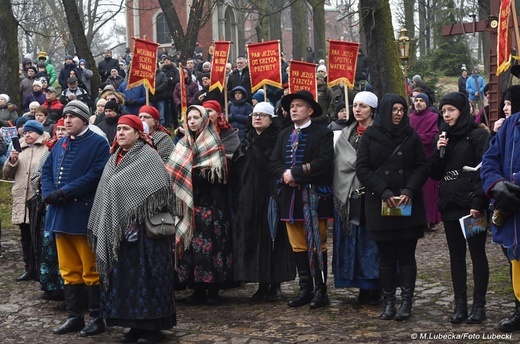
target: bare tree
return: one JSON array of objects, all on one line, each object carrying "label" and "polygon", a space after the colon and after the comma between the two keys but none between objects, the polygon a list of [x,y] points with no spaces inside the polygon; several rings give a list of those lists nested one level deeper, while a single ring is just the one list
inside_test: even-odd
[{"label": "bare tree", "polygon": [[313,28],[314,42],[314,49],[316,56],[316,62],[320,59],[324,59],[327,54],[326,42],[325,37],[325,17],[324,0],[306,0],[312,7]]},{"label": "bare tree", "polygon": [[291,8],[291,15],[293,38],[292,36],[293,44],[293,59],[300,60],[305,57],[306,49],[308,44],[307,39],[307,28],[306,13],[304,3],[304,1],[297,1],[292,4]]},{"label": "bare tree", "polygon": [[208,22],[211,17],[211,14],[216,3],[203,0],[192,0],[189,10],[187,29],[185,31],[176,12],[187,10],[182,5],[175,7],[171,0],[158,0],[164,15],[167,24],[170,30],[171,36],[175,43],[177,49],[181,51],[181,58],[184,60],[190,56],[198,39],[198,34],[202,27]]},{"label": "bare tree", "polygon": [[92,85],[92,90],[96,90],[100,83],[100,79],[96,64],[89,46],[86,37],[82,21],[81,22],[79,11],[74,1],[62,0],[65,11],[67,21],[77,52],[87,61],[87,65],[89,65],[93,72]]},{"label": "bare tree", "polygon": [[0,85],[0,93],[8,94],[11,98],[12,103],[17,104],[21,103],[19,91],[19,79],[18,74],[19,68],[18,61],[18,46],[17,31],[18,23],[15,18],[13,13],[13,9],[10,1],[0,1],[0,74],[3,77],[3,81]]}]

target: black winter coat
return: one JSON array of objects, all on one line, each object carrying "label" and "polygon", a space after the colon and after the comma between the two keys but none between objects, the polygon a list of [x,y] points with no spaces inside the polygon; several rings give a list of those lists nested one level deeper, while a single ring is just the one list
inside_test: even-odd
[{"label": "black winter coat", "polygon": [[[370,126],[361,137],[357,153],[356,172],[359,181],[366,187],[365,200],[365,208],[367,228],[371,231],[375,239],[379,240],[378,232],[385,236],[385,232],[410,229],[426,228],[427,225],[422,187],[427,178],[427,159],[422,141],[416,132],[412,129],[406,132],[406,140],[397,152],[391,157],[392,152],[399,144],[378,127]],[[397,217],[381,216],[382,195],[389,188],[396,197],[402,194],[412,197],[412,215],[408,217]]]},{"label": "black winter coat", "polygon": [[[472,128],[463,135],[454,137],[448,135],[449,140],[444,159],[439,158],[439,151],[436,149],[429,162],[429,172],[432,179],[441,180],[439,190],[438,209],[441,213],[443,221],[454,221],[470,213],[470,209],[475,209],[483,212],[487,207],[487,199],[482,190],[482,183],[479,171],[473,172],[462,172],[462,166],[474,167],[481,162],[484,151],[484,147],[490,134],[476,123],[472,123]],[[460,174],[455,180],[445,181],[443,176],[450,171],[456,171]]]}]

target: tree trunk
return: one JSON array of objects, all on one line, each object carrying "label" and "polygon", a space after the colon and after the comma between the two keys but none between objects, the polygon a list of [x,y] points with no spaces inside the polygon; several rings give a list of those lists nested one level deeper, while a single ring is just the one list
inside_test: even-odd
[{"label": "tree trunk", "polygon": [[305,1],[295,1],[291,7],[292,32],[293,50],[293,59],[300,60],[305,57],[306,50],[307,44],[307,25],[305,13]]},{"label": "tree trunk", "polygon": [[93,72],[93,76],[91,82],[91,89],[96,91],[101,82],[97,67],[85,35],[83,26],[76,3],[72,1],[63,0],[63,4],[69,29],[77,51],[79,55],[86,60],[88,66]]},{"label": "tree trunk", "polygon": [[426,47],[426,39],[425,35],[426,25],[426,10],[424,1],[419,1],[418,3],[419,21],[419,32],[418,36],[419,48],[419,53],[421,58],[425,56],[427,52]]},{"label": "tree trunk", "polygon": [[[489,53],[490,47],[489,34],[485,34],[479,33],[481,39],[483,54],[483,60],[485,68],[484,69],[484,74],[487,75],[489,74]],[[485,21],[490,14],[490,4],[489,0],[483,1],[485,0],[479,0],[479,20]]]},{"label": "tree trunk", "polygon": [[[20,80],[18,74],[19,67],[17,30],[18,24],[14,16],[11,1],[0,1],[0,75],[2,75],[3,82],[0,85],[0,93],[8,94],[13,104],[21,104],[20,94],[18,93]],[[19,113],[21,116],[21,106],[19,106]]]},{"label": "tree trunk", "polygon": [[392,23],[392,19],[389,2],[386,0],[360,0],[360,11],[367,44],[367,53],[369,60],[373,92],[380,98],[386,93],[396,93],[406,98],[403,75],[400,68],[400,64],[394,34]]},{"label": "tree trunk", "polygon": [[259,12],[259,18],[256,29],[258,37],[258,42],[265,41],[270,41],[269,27],[270,29],[268,16],[270,12],[268,5],[268,0],[257,0],[257,4]]},{"label": "tree trunk", "polygon": [[285,2],[280,0],[276,1],[277,0],[269,2],[275,12],[269,16],[269,20],[270,40],[280,40],[280,48],[282,52],[283,50],[282,32],[281,25],[281,10]]},{"label": "tree trunk", "polygon": [[319,62],[319,59],[325,59],[327,53],[325,33],[325,17],[324,0],[307,0],[312,7],[313,11],[313,26],[314,42],[315,60]]}]

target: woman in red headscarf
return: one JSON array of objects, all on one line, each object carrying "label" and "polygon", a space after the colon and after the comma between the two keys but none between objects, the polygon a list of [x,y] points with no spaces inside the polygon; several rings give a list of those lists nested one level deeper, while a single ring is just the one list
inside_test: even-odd
[{"label": "woman in red headscarf", "polygon": [[102,315],[106,320],[108,326],[118,326],[132,328],[120,338],[124,342],[138,342],[155,343],[164,337],[160,330],[169,329],[176,324],[175,304],[173,297],[173,270],[170,250],[171,246],[170,240],[154,240],[147,237],[143,224],[146,219],[161,211],[174,212],[169,207],[174,204],[172,186],[164,164],[148,136],[143,133],[143,122],[136,116],[130,114],[119,117],[115,141],[111,149],[112,155],[106,165],[97,189],[88,225],[88,234],[89,242],[96,255],[96,266],[100,274]]},{"label": "woman in red headscarf", "polygon": [[141,121],[147,124],[149,128],[149,134],[153,139],[154,144],[161,158],[165,163],[174,148],[173,142],[171,138],[171,134],[165,127],[160,124],[160,116],[159,112],[156,108],[152,106],[144,105],[139,110],[139,117]]},{"label": "woman in red headscarf", "polygon": [[238,147],[240,143],[239,134],[238,129],[232,128],[222,112],[220,103],[214,100],[210,100],[203,103],[202,105],[207,111],[209,115],[209,119],[215,128],[220,137],[220,139],[225,150],[226,158],[231,159],[235,151]]}]

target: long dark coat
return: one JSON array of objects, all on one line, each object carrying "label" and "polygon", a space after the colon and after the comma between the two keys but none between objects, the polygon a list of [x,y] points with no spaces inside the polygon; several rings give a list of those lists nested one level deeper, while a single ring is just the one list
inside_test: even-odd
[{"label": "long dark coat", "polygon": [[273,249],[273,244],[267,219],[269,196],[275,192],[275,182],[270,171],[269,159],[276,143],[278,130],[271,126],[259,135],[252,128],[248,133],[233,156],[233,186],[236,201],[233,231],[234,264],[234,279],[240,281],[255,281],[267,283],[277,283],[295,279],[295,264],[285,228],[282,222],[278,222],[278,228]]},{"label": "long dark coat", "polygon": [[[387,240],[400,233],[406,238],[421,237],[422,233],[421,229],[425,229],[427,225],[422,187],[428,176],[427,171],[427,159],[421,139],[409,124],[404,125],[399,135],[393,137],[382,125],[378,125],[376,116],[376,122],[364,132],[361,138],[357,154],[356,170],[358,178],[362,184],[366,187],[365,202],[366,220],[367,226],[376,240]],[[391,190],[394,196],[404,194],[412,198],[412,215],[408,217],[399,217],[381,216],[381,207],[383,195],[387,190]],[[396,147],[407,137],[397,153],[388,159]],[[402,121],[408,122],[408,117],[405,115]],[[391,109],[379,109],[382,111],[391,112]],[[407,229],[416,233],[406,233]],[[386,113],[387,118],[391,115]]]}]

